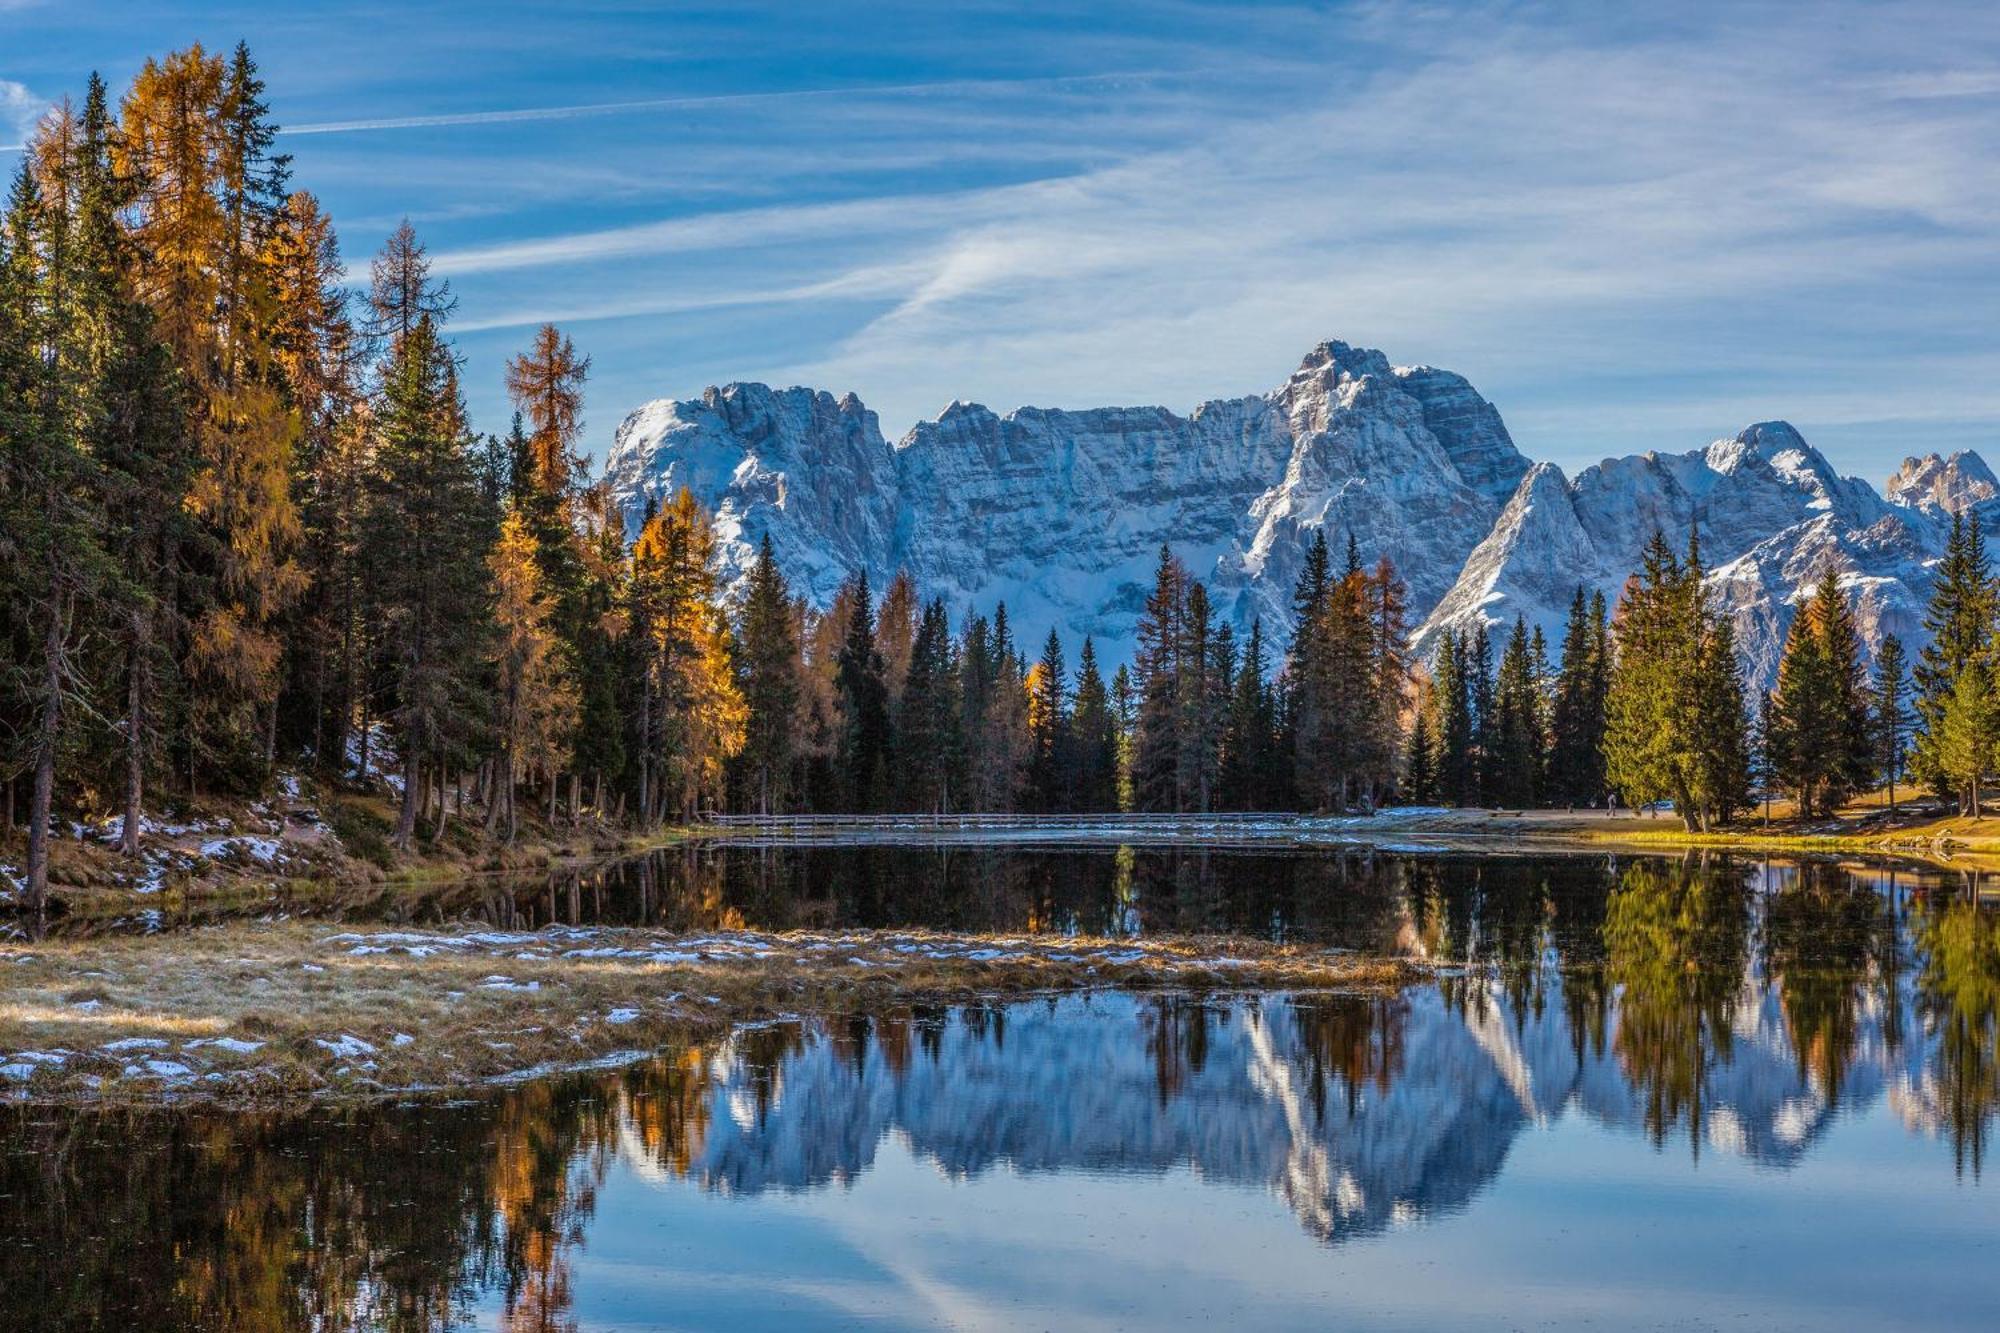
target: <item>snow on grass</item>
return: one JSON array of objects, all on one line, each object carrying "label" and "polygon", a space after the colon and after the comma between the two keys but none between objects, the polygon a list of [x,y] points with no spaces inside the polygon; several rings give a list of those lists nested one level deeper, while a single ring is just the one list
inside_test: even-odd
[{"label": "snow on grass", "polygon": [[[680,936],[660,928],[557,926],[539,930],[345,929],[299,921],[237,924],[154,939],[121,936],[9,946],[0,959],[30,964],[30,974],[6,967],[17,1002],[0,1019],[0,1084],[9,1098],[287,1095],[469,1085],[493,1078],[526,1079],[617,1048],[656,1048],[777,1011],[837,1012],[919,996],[1120,985],[1388,985],[1404,976],[1397,966],[1333,960],[1326,952],[1241,940],[1126,941],[1079,936],[957,935],[911,930],[708,931]],[[65,1065],[45,1065],[9,1049],[56,1050],[66,1044],[85,1052]]]},{"label": "snow on grass", "polygon": [[267,1044],[263,1041],[256,1041],[227,1037],[219,1037],[194,1040],[183,1043],[182,1050],[187,1051],[207,1049],[216,1049],[235,1054],[250,1054],[262,1049]]},{"label": "snow on grass", "polygon": [[374,1055],[378,1050],[374,1044],[351,1034],[344,1033],[335,1039],[313,1038],[314,1043],[339,1058],[352,1059],[366,1055]]},{"label": "snow on grass", "polygon": [[195,1070],[183,1062],[154,1057],[150,1057],[139,1063],[125,1066],[123,1070],[123,1077],[153,1077],[165,1079],[181,1079],[193,1077]]},{"label": "snow on grass", "polygon": [[277,838],[239,836],[204,841],[200,846],[200,854],[213,860],[236,858],[247,858],[268,867],[276,862],[282,846]]}]

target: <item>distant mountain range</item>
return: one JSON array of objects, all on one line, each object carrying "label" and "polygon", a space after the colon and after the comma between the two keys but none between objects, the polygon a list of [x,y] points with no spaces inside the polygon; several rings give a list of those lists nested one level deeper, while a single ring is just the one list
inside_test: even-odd
[{"label": "distant mountain range", "polygon": [[1507,625],[1521,614],[1556,642],[1578,584],[1614,601],[1655,527],[1680,550],[1698,527],[1712,591],[1733,616],[1752,681],[1770,680],[1796,603],[1830,563],[1853,595],[1870,649],[1892,632],[1913,646],[1952,510],[2000,510],[2000,482],[1976,453],[1906,459],[1883,490],[1840,475],[1786,422],[1764,422],[1687,454],[1610,458],[1571,477],[1518,451],[1497,410],[1460,375],[1429,367],[1392,366],[1382,353],[1332,341],[1315,347],[1285,384],[1265,395],[1205,402],[1185,417],[1163,407],[992,410],[958,401],[892,446],[858,397],[748,383],[708,389],[697,401],[657,399],[624,418],[607,463],[614,490],[635,530],[646,504],[688,487],[716,516],[724,585],[738,591],[765,534],[793,585],[822,607],[851,572],[865,568],[878,587],[901,568],[958,612],[1005,602],[1021,642],[1031,651],[1053,625],[1074,650],[1090,634],[1107,663],[1126,659],[1161,544],[1169,544],[1210,587],[1218,609],[1243,632],[1256,617],[1280,643],[1290,638],[1290,591],[1313,533],[1324,528],[1337,557],[1351,532],[1365,561],[1387,554],[1405,577],[1420,649],[1448,626]]}]

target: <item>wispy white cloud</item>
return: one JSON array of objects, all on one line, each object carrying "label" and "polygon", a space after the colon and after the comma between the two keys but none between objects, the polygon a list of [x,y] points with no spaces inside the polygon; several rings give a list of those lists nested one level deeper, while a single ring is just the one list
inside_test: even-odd
[{"label": "wispy white cloud", "polygon": [[607,320],[762,306],[786,306],[839,300],[904,299],[930,275],[931,265],[920,258],[905,263],[862,267],[827,278],[776,287],[730,286],[702,293],[662,292],[579,301],[572,297],[454,321],[454,333],[467,334],[553,323],[571,325]]},{"label": "wispy white cloud", "polygon": [[1869,86],[1884,96],[1909,100],[1935,100],[2000,96],[2000,66],[1975,67],[1948,67],[1896,74],[1868,81]]},{"label": "wispy white cloud", "polygon": [[49,99],[38,96],[22,83],[0,78],[0,132],[8,135],[8,142],[0,146],[0,151],[19,151],[50,103]]},{"label": "wispy white cloud", "polygon": [[[1862,354],[1913,288],[1989,270],[2000,191],[1985,148],[2000,121],[1972,112],[1942,118],[1889,90],[1867,97],[1824,76],[1844,52],[1807,50],[1795,69],[1775,69],[1758,53],[1784,46],[1780,33],[1609,47],[1526,35],[1443,46],[1423,65],[1373,79],[1363,94],[1230,125],[1200,141],[1038,188],[1028,210],[993,195],[968,198],[940,234],[919,237],[935,256],[933,272],[905,301],[853,331],[816,363],[772,367],[777,378],[857,384],[888,423],[905,423],[953,397],[976,393],[997,404],[1160,400],[1180,407],[1221,392],[1269,387],[1310,343],[1331,335],[1376,343],[1401,356],[1451,364],[1491,387],[1567,343],[1600,348],[1627,375],[1675,371],[1692,378],[1674,391],[1692,434],[1725,425],[1744,395],[1703,391],[1699,374],[1736,355],[1750,369],[1766,347],[1816,355],[1821,379],[1838,356]],[[1849,395],[1786,379],[1806,412],[1851,419],[1866,396],[1877,414],[1983,412],[1989,396],[1961,383],[1944,404],[1921,401],[1940,384],[1920,375],[1871,379]],[[1599,435],[1616,436],[1617,408],[1598,402]]]},{"label": "wispy white cloud", "polygon": [[820,204],[781,205],[754,209],[711,212],[641,224],[440,252],[432,260],[439,273],[457,275],[589,263],[691,251],[731,251],[764,245],[818,241],[837,236],[903,234],[934,230],[963,215],[970,201],[1023,194],[1034,187],[1010,187],[967,193],[876,197]]}]

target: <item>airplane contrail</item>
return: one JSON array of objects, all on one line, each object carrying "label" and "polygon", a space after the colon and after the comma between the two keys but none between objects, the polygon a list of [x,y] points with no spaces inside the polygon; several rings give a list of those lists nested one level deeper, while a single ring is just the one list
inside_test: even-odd
[{"label": "airplane contrail", "polygon": [[548,107],[450,113],[313,123],[282,127],[283,135],[337,134],[557,120],[652,110],[665,110],[854,96],[889,96],[1078,85],[1153,78],[1196,71],[1145,70],[1085,75],[951,81],[688,96]]}]

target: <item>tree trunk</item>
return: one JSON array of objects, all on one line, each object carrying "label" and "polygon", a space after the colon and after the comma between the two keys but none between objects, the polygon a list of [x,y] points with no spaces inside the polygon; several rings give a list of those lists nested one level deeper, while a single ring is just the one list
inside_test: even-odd
[{"label": "tree trunk", "polygon": [[126,788],[120,848],[126,857],[137,858],[141,853],[140,836],[142,813],[144,769],[144,745],[143,630],[139,616],[134,616],[134,636],[128,667],[128,695],[126,733]]},{"label": "tree trunk", "polygon": [[359,760],[357,776],[363,783],[367,780],[369,773],[371,730],[369,710],[370,701],[368,692],[364,684],[361,693],[361,710],[358,741],[358,754]]},{"label": "tree trunk", "polygon": [[401,851],[409,851],[417,820],[421,769],[419,761],[412,757],[406,760],[404,767],[404,786],[395,835],[395,847]]},{"label": "tree trunk", "polygon": [[47,893],[50,823],[58,741],[60,736],[62,667],[64,654],[62,614],[58,590],[53,590],[45,635],[40,714],[36,732],[35,761],[28,834],[25,905],[30,913],[38,915],[43,911]]}]

